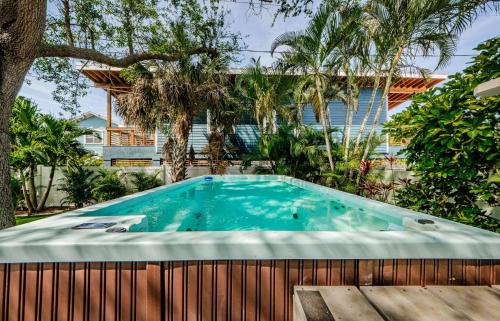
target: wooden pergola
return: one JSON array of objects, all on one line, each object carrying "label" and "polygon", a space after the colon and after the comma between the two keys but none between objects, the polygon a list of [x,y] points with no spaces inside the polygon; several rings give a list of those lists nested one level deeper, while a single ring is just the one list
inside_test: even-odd
[{"label": "wooden pergola", "polygon": [[[105,66],[99,66],[89,65],[80,69],[83,74],[92,81],[95,87],[101,88],[107,92],[107,127],[111,129],[111,119],[112,115],[111,108],[111,96],[115,97],[120,95],[129,91],[130,85],[120,74],[121,68],[117,68]],[[397,79],[391,87],[388,97],[388,109],[390,110],[404,102],[409,100],[415,93],[419,93],[435,86],[447,78],[445,75],[432,74],[427,77],[414,74],[407,74]],[[359,77],[361,83],[368,87],[374,81],[372,76]],[[235,75],[242,73],[242,69],[234,69],[229,72]],[[111,131],[107,130],[108,142],[111,141]]]}]

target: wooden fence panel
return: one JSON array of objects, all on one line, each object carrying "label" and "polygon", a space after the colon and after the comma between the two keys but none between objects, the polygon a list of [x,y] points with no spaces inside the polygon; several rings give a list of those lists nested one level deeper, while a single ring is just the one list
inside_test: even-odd
[{"label": "wooden fence panel", "polygon": [[292,302],[293,286],[306,284],[317,285],[485,285],[499,284],[500,279],[500,260],[450,260],[418,259],[386,260],[328,260],[198,261],[163,262],[136,262],[0,264],[0,319],[14,321],[45,320],[78,321],[161,321],[165,320],[186,321],[290,321],[292,317]]}]

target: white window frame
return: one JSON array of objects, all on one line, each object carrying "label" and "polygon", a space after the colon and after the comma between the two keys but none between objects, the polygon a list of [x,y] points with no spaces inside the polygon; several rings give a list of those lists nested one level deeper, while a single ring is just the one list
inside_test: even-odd
[{"label": "white window frame", "polygon": [[84,144],[87,145],[103,145],[104,143],[104,131],[102,130],[94,130],[95,133],[99,134],[100,138],[100,142],[93,142],[91,143],[87,142],[87,137],[92,137],[93,141],[94,141],[98,138],[94,135],[96,134],[88,135],[84,135]]}]

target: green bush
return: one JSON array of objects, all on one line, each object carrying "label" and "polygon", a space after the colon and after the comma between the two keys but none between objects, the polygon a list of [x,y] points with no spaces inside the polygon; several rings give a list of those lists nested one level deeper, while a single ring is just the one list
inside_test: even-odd
[{"label": "green bush", "polygon": [[[322,169],[327,165],[327,156],[324,147],[324,138],[322,132],[316,130],[310,127],[295,127],[292,125],[281,125],[275,134],[265,134],[260,140],[257,148],[250,154],[244,156],[244,165],[249,166],[251,161],[269,161],[271,168],[257,168],[258,173],[268,173],[292,176],[298,178],[316,182],[321,178]],[[334,149],[335,153],[339,149]]]},{"label": "green bush", "polygon": [[131,183],[133,186],[135,191],[139,192],[158,187],[162,185],[162,180],[158,177],[161,171],[151,174],[149,174],[143,171],[137,172],[131,172],[126,175],[131,176]]},{"label": "green bush", "polygon": [[17,209],[22,198],[23,198],[20,182],[18,178],[14,176],[11,176],[11,181],[10,186],[11,184],[12,201],[14,209]]},{"label": "green bush", "polygon": [[97,170],[95,178],[93,181],[92,194],[93,197],[97,202],[101,202],[121,197],[127,194],[127,189],[125,185],[122,181],[120,176],[117,171],[102,168]]},{"label": "green bush", "polygon": [[95,200],[92,193],[95,178],[95,172],[91,168],[80,166],[72,166],[64,170],[63,175],[64,177],[59,181],[62,181],[58,188],[59,191],[63,191],[66,195],[63,199],[61,205],[73,205],[78,208],[91,204]]},{"label": "green bush", "polygon": [[402,152],[406,155],[408,164],[415,172],[419,179],[417,183],[407,185],[397,191],[397,203],[402,206],[493,230],[499,231],[500,224],[491,218],[485,218],[485,208],[499,206],[498,180],[494,179],[499,173],[498,161],[500,157],[500,132],[498,128],[500,105],[500,97],[475,97],[473,92],[477,85],[500,76],[500,38],[493,38],[475,48],[481,52],[463,72],[452,75],[444,85],[414,96],[412,104],[404,111],[393,116],[393,120],[385,125],[388,132],[396,139],[410,138],[410,143]]}]

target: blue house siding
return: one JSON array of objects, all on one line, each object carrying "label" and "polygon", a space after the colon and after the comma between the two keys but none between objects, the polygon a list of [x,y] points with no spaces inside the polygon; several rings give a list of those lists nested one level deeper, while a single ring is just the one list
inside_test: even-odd
[{"label": "blue house siding", "polygon": [[[200,154],[208,143],[208,131],[207,124],[193,124],[188,140],[187,153],[192,145],[197,154]],[[157,136],[157,144],[156,149],[157,153],[162,153],[163,146],[165,142],[166,138],[163,132],[158,131]]]},{"label": "blue house siding", "polygon": [[[360,94],[358,111],[353,116],[353,125],[360,125],[368,108],[369,99],[372,93],[372,88],[362,88]],[[330,122],[332,126],[344,126],[346,110],[345,105],[339,101],[332,101],[329,105],[331,120]],[[303,121],[304,125],[311,125],[320,124],[316,119],[311,105],[307,105],[304,110],[303,115]],[[368,123],[368,125],[372,125],[375,113],[381,98],[382,94],[381,90],[377,90],[377,94],[375,99]],[[387,121],[387,101],[384,102],[384,107],[380,116],[379,123]]]},{"label": "blue house siding", "polygon": [[[113,159],[127,159],[148,158],[152,159],[154,164],[158,164],[162,153],[162,149],[165,142],[165,136],[162,132],[158,131],[156,135],[156,146],[145,148],[130,147],[126,146],[118,147],[104,147],[104,156],[107,165]],[[259,137],[259,132],[257,127],[250,119],[246,119],[240,124],[234,127],[235,132],[228,136],[228,141],[237,148],[236,157],[249,152],[258,145]],[[198,158],[204,157],[203,150],[208,143],[208,138],[209,132],[207,124],[207,119],[205,114],[194,116],[192,129],[188,141],[187,152],[192,145]],[[338,132],[332,135],[340,141],[344,125],[346,108],[342,102],[338,101],[331,101],[329,105],[331,117],[330,124],[338,129]],[[372,93],[372,88],[362,88],[359,99],[359,109],[353,116],[353,121],[351,134],[355,138],[367,109],[369,100]],[[103,155],[103,146],[106,145],[106,121],[97,117],[91,117],[80,122],[80,126],[103,131],[103,145],[96,145],[86,144],[83,146],[99,154]],[[303,114],[303,121],[304,125],[311,126],[321,131],[321,125],[317,121],[311,106],[309,105],[305,107]],[[381,98],[381,90],[378,90],[365,133],[368,133],[373,123],[373,118]],[[385,102],[379,121],[380,125],[377,128],[377,133],[381,134],[382,128],[381,124],[387,121],[387,102]],[[377,147],[376,151],[380,153],[388,153],[388,143],[384,143]],[[83,136],[81,140],[83,143]]]},{"label": "blue house siding", "polygon": [[88,150],[98,155],[103,156],[103,146],[105,146],[107,142],[106,127],[106,120],[95,116],[91,116],[91,117],[78,121],[78,126],[82,128],[86,128],[94,130],[98,132],[102,139],[102,144],[87,144],[85,141],[85,137],[83,136],[78,137],[78,141]]},{"label": "blue house siding", "polygon": [[243,125],[239,125],[235,126],[235,135],[231,139],[231,143],[238,148],[238,154],[244,154],[249,152],[254,149],[257,145],[260,137],[260,134],[257,126],[250,124]]},{"label": "blue house siding", "polygon": [[[247,120],[242,124],[235,126],[235,134],[229,136],[229,141],[238,148],[238,154],[243,154],[252,150],[258,143],[260,134],[256,125]],[[201,154],[208,141],[208,130],[206,122],[206,117],[204,115],[195,117],[193,127],[189,137],[188,146],[188,150],[192,146],[197,154]],[[344,125],[346,109],[344,104],[339,101],[332,101],[329,105],[331,116],[330,124],[338,129],[338,133],[332,135],[338,139],[342,138],[341,137]],[[371,88],[362,88],[359,99],[359,109],[353,116],[353,124],[351,134],[354,138],[356,136],[367,109],[372,90]],[[316,120],[312,107],[309,105],[305,107],[303,114],[303,124],[322,130],[321,125]],[[371,128],[374,116],[382,95],[382,91],[378,89],[365,133],[367,134]],[[162,133],[158,133],[157,146],[157,152],[161,154],[163,145],[165,141],[165,137]],[[384,107],[380,116],[379,123],[382,124],[387,120],[387,102],[385,102]],[[384,143],[377,147],[376,152],[383,153],[388,153],[388,144]],[[382,131],[382,126],[379,125],[376,130],[379,135]]]},{"label": "blue house siding", "polygon": [[[372,88],[362,88],[360,94],[358,111],[353,116],[351,136],[355,138],[368,108],[368,104],[372,93]],[[339,138],[340,140],[344,126],[346,111],[345,105],[339,101],[333,101],[329,103],[329,108],[331,117],[330,122],[331,126],[337,128],[338,132],[333,136]],[[303,124],[312,126],[321,131],[321,123],[317,121],[311,105],[307,105],[304,109],[303,116]],[[365,135],[369,132],[373,123],[375,113],[382,96],[382,91],[379,89],[376,94],[374,103],[369,118],[367,127],[365,130]],[[387,121],[387,101],[385,101],[383,109],[379,119],[379,125],[375,131],[380,135],[382,131],[382,124]],[[388,147],[387,142],[377,147],[376,152],[383,153],[388,153]]]}]

